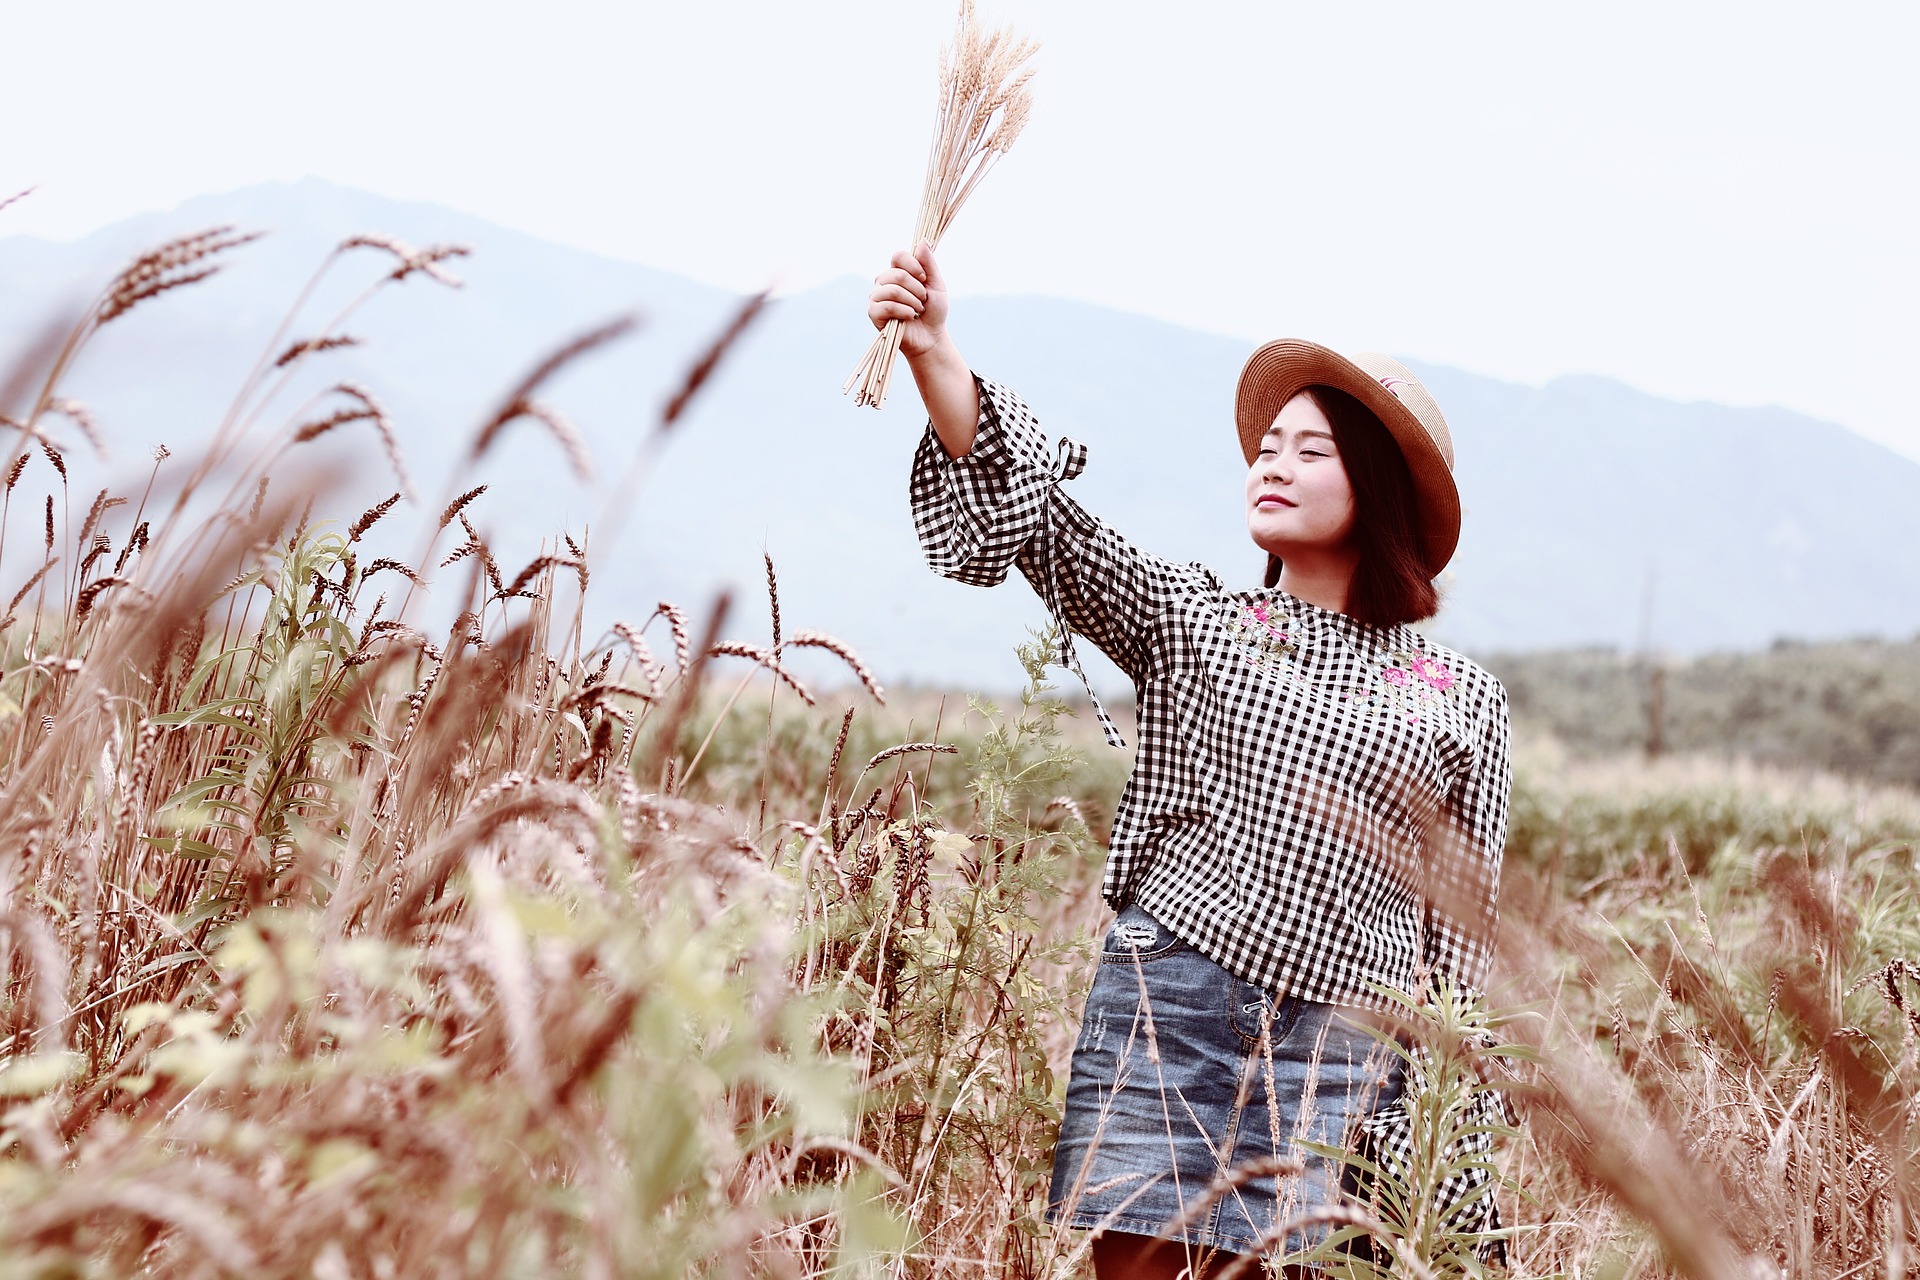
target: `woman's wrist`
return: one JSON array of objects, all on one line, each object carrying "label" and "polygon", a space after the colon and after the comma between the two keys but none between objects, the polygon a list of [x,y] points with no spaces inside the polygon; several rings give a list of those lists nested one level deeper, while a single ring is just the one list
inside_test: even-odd
[{"label": "woman's wrist", "polygon": [[909,366],[917,371],[924,367],[931,371],[947,368],[960,360],[960,355],[950,333],[943,327],[937,333],[932,343],[926,348],[918,352],[908,352],[903,348]]},{"label": "woman's wrist", "polygon": [[951,458],[962,457],[972,449],[979,412],[978,393],[972,372],[949,335],[943,329],[935,345],[917,355],[908,357],[909,366],[936,433]]}]

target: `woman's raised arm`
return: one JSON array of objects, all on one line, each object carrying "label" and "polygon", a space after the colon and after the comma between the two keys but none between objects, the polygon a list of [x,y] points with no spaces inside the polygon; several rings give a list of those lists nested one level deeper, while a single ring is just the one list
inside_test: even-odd
[{"label": "woman's raised arm", "polygon": [[[975,377],[945,331],[948,293],[925,245],[916,253],[895,255],[895,265],[877,276],[868,314],[876,325],[902,320],[902,349],[909,357],[931,424],[916,450],[909,487],[915,528],[930,567],[944,576],[983,587],[998,584],[1017,563],[1060,625],[1060,662],[1085,680],[1071,638],[1082,635],[1106,652],[1138,685],[1146,679],[1154,625],[1173,596],[1184,590],[1219,588],[1218,580],[1199,565],[1176,565],[1140,550],[1080,507],[1059,486],[1081,473],[1087,450],[1070,440],[1049,441],[1025,403],[1008,388]],[[1095,695],[1093,706],[1110,741],[1121,746],[1119,735]]]},{"label": "woman's raised arm", "polygon": [[945,327],[950,305],[946,285],[939,272],[930,246],[924,241],[913,250],[895,253],[891,266],[877,275],[869,304],[869,317],[878,329],[895,319],[903,322],[900,347],[907,360],[938,438],[951,458],[963,457],[971,450],[979,411],[976,386],[971,372]]}]

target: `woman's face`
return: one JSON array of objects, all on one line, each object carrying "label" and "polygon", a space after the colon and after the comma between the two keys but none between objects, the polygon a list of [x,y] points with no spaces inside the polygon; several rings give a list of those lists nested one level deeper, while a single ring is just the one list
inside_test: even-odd
[{"label": "woman's face", "polygon": [[1259,453],[1250,466],[1247,481],[1248,527],[1255,544],[1284,560],[1345,548],[1351,536],[1355,517],[1354,495],[1333,438],[1332,425],[1312,396],[1298,392],[1282,407],[1262,441]]}]

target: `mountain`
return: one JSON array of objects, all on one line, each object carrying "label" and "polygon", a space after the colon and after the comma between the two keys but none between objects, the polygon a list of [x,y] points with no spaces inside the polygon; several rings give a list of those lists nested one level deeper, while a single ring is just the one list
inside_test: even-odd
[{"label": "mountain", "polygon": [[[182,451],[204,441],[316,266],[342,237],[365,230],[473,246],[456,292],[416,277],[380,293],[345,327],[365,344],[315,358],[260,421],[294,422],[331,381],[364,383],[389,405],[430,523],[446,492],[485,481],[493,490],[471,509],[510,571],[561,529],[609,528],[608,494],[690,362],[739,304],[728,292],[662,271],[559,246],[436,206],[396,201],[311,180],[200,198],[168,214],[138,217],[72,243],[0,238],[0,375],[49,317],[97,288],[136,250],[171,235],[220,223],[271,231],[208,283],[152,301],[103,331],[66,385],[103,423],[121,486],[143,481],[152,443]],[[1471,653],[1641,643],[1683,653],[1855,635],[1911,635],[1920,616],[1920,465],[1837,426],[1784,411],[1669,402],[1601,377],[1565,376],[1536,389],[1417,363],[1455,431],[1467,519],[1435,635]],[[855,645],[886,680],[1007,687],[1019,677],[1010,648],[1044,612],[1023,583],[985,592],[935,578],[921,564],[906,505],[905,476],[924,421],[904,367],[884,411],[856,410],[840,388],[869,340],[862,279],[850,278],[776,300],[672,432],[615,545],[594,541],[593,622],[644,616],[663,595],[698,609],[722,582],[736,585],[735,633],[764,635],[763,551],[779,568],[785,626],[828,629]],[[1250,344],[1082,303],[1031,297],[959,298],[954,332],[976,370],[1019,389],[1049,429],[1087,443],[1092,461],[1072,491],[1141,545],[1256,585],[1262,560],[1243,532],[1241,462],[1230,424],[1230,391]],[[474,472],[462,468],[476,428],[523,371],[560,342],[629,309],[645,316],[638,335],[573,365],[542,394],[580,427],[601,474],[583,487],[533,423],[514,425]],[[377,253],[343,257],[288,333],[308,333],[385,269]],[[314,459],[380,456],[351,426],[314,446]],[[395,486],[369,463],[340,512]],[[1121,694],[1125,681],[1103,665],[1095,683]]]}]

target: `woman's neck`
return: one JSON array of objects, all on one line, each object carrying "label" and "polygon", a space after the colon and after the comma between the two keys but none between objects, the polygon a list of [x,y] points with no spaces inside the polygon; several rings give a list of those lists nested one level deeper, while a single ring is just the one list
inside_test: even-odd
[{"label": "woman's neck", "polygon": [[1353,553],[1341,551],[1312,554],[1297,553],[1283,559],[1278,588],[1296,598],[1333,612],[1344,612],[1357,558]]}]

